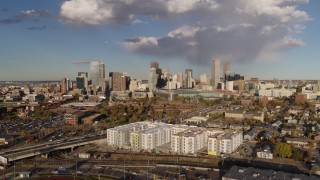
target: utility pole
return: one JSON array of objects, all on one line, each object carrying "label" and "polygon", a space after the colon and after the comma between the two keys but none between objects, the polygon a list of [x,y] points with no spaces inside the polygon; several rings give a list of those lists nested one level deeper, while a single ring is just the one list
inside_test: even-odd
[{"label": "utility pole", "polygon": [[7,165],[5,163],[3,166],[3,180],[6,180],[5,172],[6,168]]},{"label": "utility pole", "polygon": [[76,159],[76,170],[75,174],[77,177],[77,156]]},{"label": "utility pole", "polygon": [[124,180],[126,176],[125,171],[125,158],[124,161],[124,167],[123,165],[124,173]]},{"label": "utility pole", "polygon": [[13,178],[15,180],[15,161],[13,161],[14,165],[14,169]]}]

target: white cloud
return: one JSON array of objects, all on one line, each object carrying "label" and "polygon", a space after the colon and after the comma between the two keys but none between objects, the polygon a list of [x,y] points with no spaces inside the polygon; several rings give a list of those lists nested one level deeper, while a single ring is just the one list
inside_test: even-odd
[{"label": "white cloud", "polygon": [[150,17],[157,21],[175,20],[182,23],[170,31],[163,37],[142,37],[127,39],[123,42],[124,47],[132,52],[142,54],[164,56],[175,56],[184,58],[192,62],[199,63],[208,63],[212,57],[223,57],[236,61],[250,61],[255,59],[261,54],[272,54],[290,48],[305,46],[304,42],[295,36],[303,32],[304,28],[303,23],[311,19],[306,12],[299,9],[299,5],[308,3],[308,0],[89,0],[68,0],[62,4],[60,13],[62,22],[76,24],[94,25],[120,23],[131,24],[140,24],[145,17]]},{"label": "white cloud", "polygon": [[135,52],[133,51],[137,51],[140,48],[152,48],[157,46],[158,45],[158,41],[157,38],[153,37],[137,37],[139,38],[128,39],[124,42],[124,46],[129,50]]},{"label": "white cloud", "polygon": [[147,24],[148,22],[140,20],[141,19],[134,19],[132,22],[132,24]]},{"label": "white cloud", "polygon": [[113,5],[109,3],[107,7],[105,4],[103,0],[73,0],[71,1],[67,1],[62,4],[61,8],[60,17],[61,15],[63,21],[67,23],[76,23],[80,24],[97,25],[102,23],[111,21],[113,18],[113,12],[112,14]]},{"label": "white cloud", "polygon": [[168,35],[170,37],[176,37],[180,38],[189,37],[193,37],[197,32],[205,30],[207,28],[202,27],[198,27],[190,26],[186,25],[188,26],[182,26],[174,30],[169,32]]},{"label": "white cloud", "polygon": [[167,3],[168,11],[172,13],[182,13],[192,10],[195,5],[200,1],[198,0],[168,0]]}]

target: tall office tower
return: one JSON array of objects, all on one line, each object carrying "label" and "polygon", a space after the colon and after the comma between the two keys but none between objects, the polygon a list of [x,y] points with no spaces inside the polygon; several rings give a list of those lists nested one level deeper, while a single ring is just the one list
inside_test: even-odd
[{"label": "tall office tower", "polygon": [[216,88],[218,83],[220,82],[220,61],[219,59],[215,59],[213,60],[212,61],[212,85],[215,89]]},{"label": "tall office tower", "polygon": [[184,81],[183,72],[182,74],[181,72],[177,74],[177,80],[180,84],[180,87],[184,87]]},{"label": "tall office tower", "polygon": [[69,79],[67,78],[62,78],[61,81],[61,91],[63,94],[67,94],[69,91]]},{"label": "tall office tower", "polygon": [[194,86],[193,73],[192,69],[186,69],[185,72],[186,78],[185,83],[185,87],[188,88],[193,88]]},{"label": "tall office tower", "polygon": [[87,90],[88,88],[88,73],[86,72],[78,72],[78,77],[76,79],[76,84],[77,88],[83,90]]},{"label": "tall office tower", "polygon": [[239,74],[232,73],[228,72],[230,73],[225,76],[225,81],[233,81],[240,80],[244,80],[244,76],[242,76]]},{"label": "tall office tower", "polygon": [[156,83],[156,87],[161,88],[165,86],[166,84],[166,83],[162,77],[163,73],[161,68],[159,68],[159,65],[157,61],[156,60],[152,60],[154,61],[151,61],[150,68],[155,68],[156,70],[156,79],[157,79]]},{"label": "tall office tower", "polygon": [[170,77],[169,70],[168,68],[163,68],[165,69],[162,69],[163,78],[167,80],[169,80]]},{"label": "tall office tower", "polygon": [[129,89],[130,79],[131,79],[130,76],[125,73],[124,72],[122,78],[121,76],[120,89],[121,91],[125,91]]},{"label": "tall office tower", "polygon": [[135,79],[131,80],[130,79],[129,89],[130,91],[134,91],[139,89],[138,85],[138,81]]},{"label": "tall office tower", "polygon": [[88,72],[78,72],[78,77],[88,77]]},{"label": "tall office tower", "polygon": [[85,77],[78,77],[80,76],[76,77],[76,86],[78,89],[85,90],[86,89],[85,86],[85,80],[86,82]]},{"label": "tall office tower", "polygon": [[230,64],[228,63],[224,63],[223,70],[223,77],[226,82],[226,77],[230,72]]},{"label": "tall office tower", "polygon": [[73,89],[73,82],[70,80],[68,80],[69,91]]},{"label": "tall office tower", "polygon": [[208,84],[209,81],[207,80],[209,80],[208,75],[204,73],[205,74],[201,74],[200,77],[200,82],[203,84]]},{"label": "tall office tower", "polygon": [[152,92],[152,90],[156,89],[157,82],[157,78],[156,69],[154,68],[150,68],[149,73],[149,77],[148,75],[149,79],[149,91]]},{"label": "tall office tower", "polygon": [[101,87],[103,91],[104,90],[105,90],[106,85],[105,82],[105,63],[104,63],[101,61],[91,61],[90,64],[90,78],[92,82],[92,85]]},{"label": "tall office tower", "polygon": [[113,91],[121,91],[121,82],[123,74],[124,73],[118,72],[111,72],[109,73],[110,81],[110,90]]},{"label": "tall office tower", "polygon": [[151,65],[150,68],[152,68],[159,69],[159,65],[156,60],[152,60],[154,61],[151,61]]}]

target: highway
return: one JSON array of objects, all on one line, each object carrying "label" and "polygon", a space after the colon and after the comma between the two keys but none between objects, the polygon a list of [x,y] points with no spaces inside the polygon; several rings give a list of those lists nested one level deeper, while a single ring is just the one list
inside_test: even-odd
[{"label": "highway", "polygon": [[8,162],[9,162],[29,157],[31,157],[42,154],[46,154],[54,151],[71,148],[88,144],[101,140],[106,139],[106,135],[89,135],[89,136],[70,139],[71,140],[59,140],[57,141],[40,144],[38,144],[33,146],[25,147],[13,150],[0,152],[0,156],[7,158]]}]

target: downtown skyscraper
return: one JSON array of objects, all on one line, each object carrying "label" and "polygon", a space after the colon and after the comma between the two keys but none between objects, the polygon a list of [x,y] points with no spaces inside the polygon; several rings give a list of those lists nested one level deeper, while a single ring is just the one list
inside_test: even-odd
[{"label": "downtown skyscraper", "polygon": [[216,59],[212,60],[212,80],[211,78],[213,88],[216,88],[218,83],[220,82],[220,61],[219,59]]},{"label": "downtown skyscraper", "polygon": [[150,68],[148,77],[149,81],[148,80],[149,84],[149,91],[151,92],[156,89],[157,79],[156,69],[153,67],[151,68]]},{"label": "downtown skyscraper", "polygon": [[90,64],[90,76],[91,82],[93,86],[97,86],[102,88],[104,90],[106,86],[105,73],[105,63],[104,63],[101,61],[91,61]]}]

